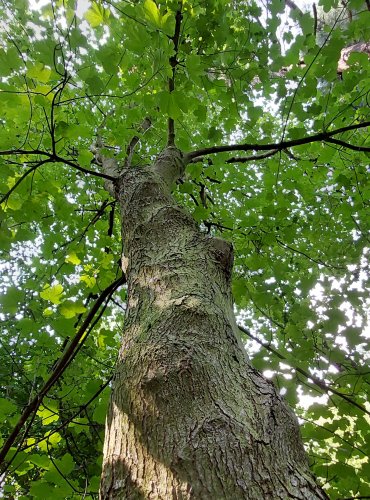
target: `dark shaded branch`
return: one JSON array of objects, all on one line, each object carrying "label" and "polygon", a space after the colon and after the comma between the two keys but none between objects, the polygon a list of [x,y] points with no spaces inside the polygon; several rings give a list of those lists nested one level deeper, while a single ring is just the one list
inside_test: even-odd
[{"label": "dark shaded branch", "polygon": [[[68,358],[67,367],[70,363],[76,356],[80,350],[82,348],[87,337],[101,319],[103,316],[110,300],[111,295],[113,294],[114,290],[112,290],[107,296],[101,308],[96,317],[92,323],[89,327],[84,337],[76,346],[69,359]],[[123,283],[126,283],[126,279],[124,275],[123,277],[124,281]]]},{"label": "dark shaded branch", "polygon": [[330,138],[326,140],[326,142],[333,143],[342,146],[342,147],[356,151],[365,151],[370,152],[370,147],[361,146],[353,145],[337,139],[333,138]]},{"label": "dark shaded branch", "polygon": [[315,2],[313,2],[312,6],[313,10],[314,20],[314,27],[313,32],[315,38],[317,34],[318,21],[317,8]]},{"label": "dark shaded branch", "polygon": [[[131,139],[131,140],[128,146],[127,147],[126,152],[127,156],[125,160],[125,165],[126,167],[131,165],[132,158],[136,147],[139,141],[140,141],[140,137],[136,135]],[[146,117],[143,121],[138,130],[139,133],[143,133],[151,127],[151,121],[149,117]]]},{"label": "dark shaded branch", "polygon": [[367,457],[367,453],[365,452],[360,448],[351,443],[340,435],[331,429],[323,425],[318,424],[318,423],[306,418],[299,414],[299,418],[320,428],[331,434],[346,444],[350,447],[357,450],[357,451]]},{"label": "dark shaded branch", "polygon": [[53,162],[59,162],[72,167],[81,172],[112,181],[115,181],[115,177],[99,172],[94,171],[83,167],[72,161],[55,154],[40,150],[36,149],[32,150],[14,149],[16,150],[12,150],[0,151],[0,156],[8,156],[21,154],[28,155],[35,155],[44,156],[48,157],[48,160],[42,163]]},{"label": "dark shaded branch", "polygon": [[55,115],[55,109],[56,103],[60,101],[63,92],[69,80],[69,78],[65,68],[64,67],[64,72],[62,81],[60,83],[59,87],[54,94],[52,99],[50,115],[50,126],[49,126],[52,145],[53,156],[56,156],[56,147],[57,143],[55,135],[56,130]]},{"label": "dark shaded branch", "polygon": [[31,415],[35,413],[41,404],[43,399],[48,392],[59,379],[73,358],[74,352],[78,349],[81,339],[89,327],[104,301],[120,286],[126,282],[125,276],[122,276],[110,285],[102,292],[89,312],[85,320],[61,357],[54,367],[52,374],[38,393],[30,403],[26,406],[13,430],[0,451],[0,464],[4,463],[7,453],[17,438],[23,426]]},{"label": "dark shaded branch", "polygon": [[93,226],[97,221],[101,219],[105,212],[105,209],[115,203],[115,201],[109,203],[106,199],[102,204],[100,208],[96,210],[96,213],[88,223],[82,232],[78,233],[72,238],[59,245],[58,248],[53,250],[53,254],[61,250],[77,240],[81,242],[91,226]]},{"label": "dark shaded branch", "polygon": [[75,493],[77,493],[81,494],[83,492],[81,492],[74,487],[74,486],[69,480],[63,473],[54,459],[53,455],[50,450],[49,444],[49,440],[48,439],[46,443],[47,447],[47,451],[48,457],[52,464],[55,469],[58,473]]},{"label": "dark shaded branch", "polygon": [[227,160],[226,159],[226,163],[246,163],[246,162],[258,160],[266,158],[273,156],[280,151],[276,148],[275,150],[269,151],[269,152],[258,155],[252,155],[245,157],[233,157]]},{"label": "dark shaded branch", "polygon": [[23,174],[12,187],[0,200],[0,204],[1,204],[9,198],[11,194],[12,194],[25,178],[33,172],[39,167],[44,164],[49,163],[52,161],[50,160],[43,160],[34,165]]},{"label": "dark shaded branch", "polygon": [[[111,209],[109,215],[109,224],[107,233],[109,237],[112,237],[113,235],[114,224],[115,206],[115,201],[112,205],[111,203]],[[107,250],[106,250],[107,252],[109,251]]]},{"label": "dark shaded branch", "polygon": [[[114,202],[110,202],[109,204],[108,200],[105,200],[97,211],[97,212],[84,229],[81,233],[71,240],[59,246],[58,250],[66,246],[77,239],[78,238],[80,243],[90,228],[92,226],[98,221],[101,219],[105,212],[106,208],[110,206],[114,207]],[[108,232],[110,227],[109,225]],[[114,210],[113,213],[114,215]]]},{"label": "dark shaded branch", "polygon": [[291,9],[296,11],[300,14],[298,15],[303,15],[303,13],[302,11],[293,0],[285,0],[285,5]]},{"label": "dark shaded branch", "polygon": [[160,67],[146,80],[132,91],[126,93],[121,95],[111,94],[107,93],[95,94],[86,94],[82,96],[75,96],[77,97],[61,100],[57,104],[58,106],[70,103],[79,100],[84,99],[88,99],[90,100],[95,97],[104,98],[108,98],[123,99],[127,97],[130,97],[149,84],[152,79],[164,68]]},{"label": "dark shaded branch", "polygon": [[[26,439],[31,428],[36,417],[37,407],[32,413],[31,420],[30,418],[28,422],[25,430],[21,439],[20,443],[23,443],[25,439]],[[4,482],[5,482],[6,476],[5,472],[9,469],[10,466],[17,456],[20,450],[19,447],[18,448],[11,458],[7,463],[2,473],[0,483],[1,487]]]},{"label": "dark shaded branch", "polygon": [[[172,93],[175,88],[175,79],[176,67],[178,64],[178,53],[180,34],[181,25],[182,17],[182,1],[179,1],[178,5],[178,9],[175,16],[175,31],[172,39],[174,46],[174,55],[171,56],[169,60],[172,70],[172,77],[169,78],[168,83],[169,92]],[[175,127],[173,118],[169,117],[168,120],[168,139],[167,146],[175,146]]]},{"label": "dark shaded branch", "polygon": [[59,156],[55,156],[53,159],[57,162],[63,163],[74,168],[79,171],[85,173],[98,177],[103,178],[107,180],[114,181],[116,180],[116,178],[104,173],[98,172],[82,167],[76,163],[73,162],[67,159],[63,158]]},{"label": "dark shaded branch", "polygon": [[48,157],[53,156],[49,153],[41,150],[36,149],[32,150],[16,149],[12,150],[6,150],[0,151],[0,156],[10,156],[15,154],[34,155],[46,156]]},{"label": "dark shaded branch", "polygon": [[330,385],[306,371],[301,368],[296,366],[292,366],[289,360],[283,355],[275,349],[268,343],[262,341],[254,335],[247,329],[240,325],[237,325],[239,330],[246,334],[250,338],[275,355],[280,359],[288,363],[291,368],[302,375],[307,379],[311,381],[325,393],[330,393],[330,392],[343,399],[347,402],[355,406],[359,409],[364,413],[370,416],[370,412],[364,406],[359,403],[355,401],[345,394],[335,389]]},{"label": "dark shaded branch", "polygon": [[334,142],[350,149],[354,149],[357,151],[361,151],[370,152],[370,147],[352,145],[345,142],[332,139],[333,136],[349,131],[367,127],[370,126],[370,121],[366,121],[361,123],[351,125],[327,132],[323,132],[298,139],[291,140],[270,144],[232,144],[216,146],[204,148],[187,153],[183,156],[186,164],[193,159],[201,156],[223,152],[240,151],[269,151],[273,150],[280,151],[288,148],[316,142]]},{"label": "dark shaded branch", "polygon": [[303,161],[301,160],[308,161],[314,163],[316,163],[318,159],[318,157],[312,158],[300,158],[293,154],[290,150],[287,149],[283,151],[289,158],[295,161]]},{"label": "dark shaded branch", "polygon": [[294,253],[300,254],[312,262],[321,265],[330,269],[344,270],[346,268],[342,266],[336,266],[329,264],[326,263],[320,259],[316,259],[311,257],[306,253],[300,250],[290,246],[278,238],[276,238],[276,240],[280,245]]}]

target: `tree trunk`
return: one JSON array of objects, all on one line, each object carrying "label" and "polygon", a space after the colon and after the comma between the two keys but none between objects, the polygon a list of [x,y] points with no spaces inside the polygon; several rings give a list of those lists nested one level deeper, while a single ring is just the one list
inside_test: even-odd
[{"label": "tree trunk", "polygon": [[226,241],[203,234],[188,213],[177,205],[171,195],[171,185],[183,172],[182,154],[172,146],[161,154],[152,167],[133,167],[124,169],[116,185],[116,197],[120,201],[125,255],[127,259],[128,298],[123,338],[107,420],[100,499],[257,499],[323,499],[328,497],[316,486],[309,472],[296,418],[277,393],[272,383],[263,378],[249,363],[240,342],[233,312],[231,291],[232,247]]}]

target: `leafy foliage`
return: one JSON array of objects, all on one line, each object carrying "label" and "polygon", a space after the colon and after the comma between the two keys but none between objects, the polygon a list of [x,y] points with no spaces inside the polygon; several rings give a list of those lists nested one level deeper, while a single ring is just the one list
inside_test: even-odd
[{"label": "leafy foliage", "polygon": [[[369,226],[369,137],[364,126],[369,124],[369,64],[367,54],[353,52],[348,59],[348,69],[338,77],[337,66],[343,48],[369,39],[369,14],[366,2],[322,0],[319,23],[317,14],[284,7],[280,0],[271,0],[267,11],[262,3],[227,0],[183,1],[178,45],[173,51],[178,1],[91,1],[85,11],[71,0],[52,2],[36,9],[22,0],[4,1],[0,8],[4,26],[0,34],[0,170],[1,332],[0,359],[1,387],[0,422],[3,445],[16,427],[22,412],[60,368],[58,361],[79,332],[73,356],[21,426],[7,457],[4,491],[5,498],[97,498],[108,387],[117,353],[125,303],[125,286],[115,292],[108,287],[120,276],[120,227],[116,206],[104,188],[104,177],[91,149],[98,135],[103,135],[103,154],[123,163],[134,135],[139,141],[131,161],[136,164],[149,163],[166,145],[168,119],[176,125],[176,146],[187,153],[232,143],[252,145],[249,156],[232,156],[237,148],[195,154],[174,194],[206,231],[232,241],[235,252],[233,291],[240,325],[255,366],[271,375],[299,416],[312,467],[331,498],[370,495],[369,370],[368,286]],[[150,117],[151,128],[139,129],[144,117]],[[98,303],[94,316],[85,324],[92,306]],[[316,402],[306,410],[307,396]]]}]

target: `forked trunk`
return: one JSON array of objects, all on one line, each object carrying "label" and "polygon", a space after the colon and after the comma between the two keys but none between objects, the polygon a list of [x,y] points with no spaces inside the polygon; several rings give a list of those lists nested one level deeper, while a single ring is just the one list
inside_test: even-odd
[{"label": "forked trunk", "polygon": [[169,147],[151,167],[125,168],[117,185],[117,195],[121,208],[125,256],[127,257],[128,300],[123,339],[107,420],[101,492],[101,499],[256,499],[323,499],[328,497],[316,486],[309,472],[295,416],[276,392],[273,385],[252,368],[239,341],[232,305],[230,286],[232,263],[232,248],[228,242],[202,234],[190,215],[176,204],[170,193],[172,182],[182,174],[181,152]]}]

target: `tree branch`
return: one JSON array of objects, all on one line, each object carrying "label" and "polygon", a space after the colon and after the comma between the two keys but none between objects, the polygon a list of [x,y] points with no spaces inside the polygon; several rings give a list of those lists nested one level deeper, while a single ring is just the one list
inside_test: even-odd
[{"label": "tree branch", "polygon": [[131,96],[135,94],[149,84],[152,79],[164,68],[160,67],[142,84],[136,87],[134,90],[121,95],[111,94],[107,93],[95,94],[86,94],[82,96],[75,96],[77,97],[61,100],[55,105],[60,106],[74,102],[78,100],[87,99],[91,100],[92,98],[96,97],[100,98],[104,97],[118,99],[123,99]]},{"label": "tree branch", "polygon": [[49,163],[52,161],[50,160],[45,160],[38,162],[25,172],[17,181],[11,188],[0,200],[0,204],[1,204],[6,201],[7,201],[10,196],[27,176],[34,172],[36,169],[44,164]]},{"label": "tree branch", "polygon": [[0,151],[0,156],[7,156],[23,154],[24,155],[35,155],[46,156],[49,160],[42,162],[45,163],[56,162],[63,163],[81,172],[112,181],[115,181],[115,177],[102,173],[98,172],[82,167],[76,163],[72,161],[55,154],[40,150],[29,150],[18,149],[14,150],[10,150]]},{"label": "tree branch", "polygon": [[302,17],[303,13],[301,9],[300,9],[296,3],[292,0],[285,0],[285,6],[289,7],[291,9],[297,11]]},{"label": "tree branch", "polygon": [[53,156],[49,153],[38,149],[33,150],[15,149],[13,150],[6,150],[0,151],[0,156],[8,156],[21,154],[28,155],[35,155],[46,156],[48,157]]},{"label": "tree branch", "polygon": [[[172,93],[175,88],[175,79],[176,67],[178,64],[178,53],[180,34],[181,25],[182,17],[182,1],[178,1],[178,9],[175,16],[175,31],[172,39],[174,46],[174,55],[171,56],[169,60],[172,70],[172,77],[169,78],[168,83],[169,92]],[[169,117],[168,120],[168,139],[167,146],[175,146],[175,127],[173,118]]]},{"label": "tree branch", "polygon": [[274,150],[279,151],[292,147],[298,146],[315,142],[334,142],[344,147],[358,151],[370,152],[370,147],[352,145],[336,139],[332,139],[333,136],[349,131],[367,127],[370,126],[370,121],[366,121],[361,123],[351,125],[327,132],[323,132],[313,135],[294,140],[282,141],[278,143],[266,144],[232,144],[216,146],[204,148],[187,153],[184,156],[184,162],[188,163],[196,157],[223,152],[240,151],[270,151]]},{"label": "tree branch", "polygon": [[89,148],[94,155],[96,163],[101,166],[105,176],[109,177],[104,184],[105,189],[109,192],[112,197],[116,198],[115,182],[120,174],[120,169],[116,158],[107,157],[103,155],[101,151],[105,146],[102,137],[99,131],[105,127],[107,115],[105,115],[102,124],[98,127],[96,135],[96,142]]},{"label": "tree branch", "polygon": [[110,175],[104,173],[93,171],[89,169],[87,169],[67,159],[63,158],[59,156],[56,156],[52,159],[56,162],[64,163],[65,164],[72,167],[81,172],[86,173],[92,175],[96,177],[103,178],[112,182],[116,180],[116,178]]},{"label": "tree branch", "polygon": [[366,147],[354,145],[347,143],[338,139],[332,138],[330,138],[326,140],[326,142],[333,143],[342,146],[342,147],[356,151],[366,151],[370,152],[370,147]]},{"label": "tree branch", "polygon": [[277,149],[273,150],[259,155],[252,155],[245,157],[233,157],[227,160],[226,159],[226,163],[246,163],[246,162],[258,160],[266,158],[273,156],[280,151]]},{"label": "tree branch", "polygon": [[[135,135],[131,140],[128,146],[127,147],[126,152],[127,156],[125,160],[125,166],[127,167],[131,165],[131,163],[135,148],[140,140],[139,136]],[[151,127],[151,121],[149,117],[146,117],[143,121],[138,130],[139,133],[143,133]]]},{"label": "tree branch", "polygon": [[276,238],[277,243],[279,243],[282,247],[287,249],[294,253],[300,254],[312,262],[317,263],[315,264],[321,265],[330,269],[342,270],[346,269],[346,267],[340,266],[336,266],[329,264],[325,262],[320,259],[316,259],[312,257],[311,257],[306,253],[300,250],[290,246],[278,238]]},{"label": "tree branch", "polygon": [[73,421],[73,419],[79,416],[82,412],[86,410],[91,403],[98,397],[109,384],[113,378],[112,374],[106,381],[105,383],[101,385],[95,394],[84,404],[79,407],[77,411],[70,416],[60,425],[55,428],[45,436],[39,439],[33,443],[22,447],[21,451],[24,451],[28,449],[38,445],[39,443],[48,439],[51,435],[56,433],[63,429],[68,424]]},{"label": "tree branch", "polygon": [[48,392],[59,379],[73,358],[75,350],[79,347],[81,339],[104,301],[120,286],[126,282],[126,278],[122,276],[106,288],[102,292],[89,312],[85,320],[61,357],[54,367],[52,374],[38,393],[30,403],[26,406],[13,430],[0,451],[0,464],[3,463],[9,450],[15,441],[23,426],[31,415],[35,413],[41,404],[43,399]]},{"label": "tree branch", "polygon": [[355,406],[363,412],[370,416],[370,412],[364,406],[357,402],[352,399],[347,395],[333,388],[317,377],[311,374],[299,367],[291,365],[289,360],[279,352],[267,343],[262,341],[255,336],[247,329],[240,325],[237,325],[238,329],[255,341],[263,347],[271,352],[275,355],[280,359],[288,363],[291,368],[302,375],[307,379],[312,381],[319,388],[326,393],[330,392],[343,399],[347,402]]},{"label": "tree branch", "polygon": [[312,6],[313,10],[314,20],[314,25],[313,32],[315,38],[317,35],[318,20],[317,9],[315,2],[313,2]]}]

